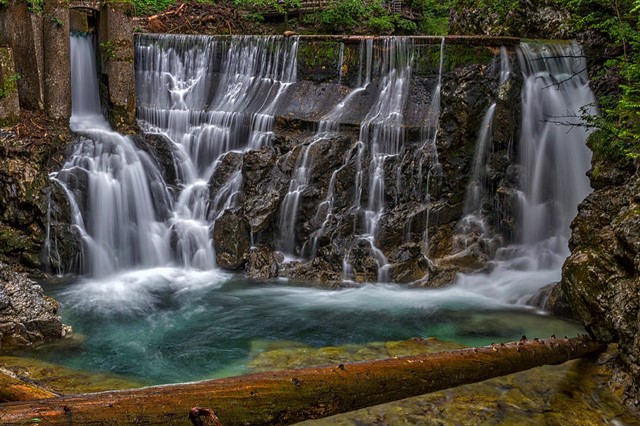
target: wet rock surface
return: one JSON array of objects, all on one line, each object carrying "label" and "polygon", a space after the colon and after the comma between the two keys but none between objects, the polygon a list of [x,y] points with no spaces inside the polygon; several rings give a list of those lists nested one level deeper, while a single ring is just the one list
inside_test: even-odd
[{"label": "wet rock surface", "polygon": [[635,379],[627,383],[627,402],[640,407],[638,377],[640,377],[640,341],[638,337],[640,304],[640,217],[640,174],[637,168],[635,174],[622,185],[608,185],[596,190],[580,204],[578,214],[572,225],[573,234],[570,243],[572,251],[563,268],[562,289],[567,296],[575,313],[585,325],[586,329],[596,338],[608,342],[618,342],[622,369]]},{"label": "wet rock surface", "polygon": [[[473,54],[473,60],[448,60],[443,67],[439,129],[436,140],[430,140],[426,131],[414,125],[426,120],[416,112],[416,103],[422,103],[422,111],[428,108],[438,69],[427,63],[418,63],[410,91],[418,93],[406,110],[412,123],[403,130],[403,142],[397,155],[388,155],[384,163],[384,209],[372,240],[365,239],[372,170],[371,152],[359,143],[358,125],[370,107],[379,83],[375,81],[360,93],[340,121],[340,131],[318,137],[314,124],[323,114],[310,115],[304,110],[288,107],[276,114],[274,134],[270,144],[259,149],[228,153],[220,160],[209,183],[212,215],[221,215],[213,230],[219,265],[234,269],[244,265],[237,247],[230,251],[225,242],[236,241],[238,229],[242,228],[242,250],[249,261],[245,268],[249,276],[264,279],[277,275],[334,287],[345,281],[374,282],[387,273],[390,281],[439,287],[452,284],[457,272],[481,269],[494,254],[497,246],[511,241],[515,222],[515,201],[519,178],[511,165],[515,161],[510,146],[518,129],[521,76],[515,65],[509,83],[499,84],[500,61],[495,51],[488,48],[452,46],[450,55]],[[494,101],[496,105],[492,153],[487,162],[486,196],[481,202],[494,242],[470,240],[465,246],[455,243],[477,139],[483,115]],[[345,86],[351,77],[347,74],[344,81],[321,78],[317,81],[312,78],[295,83],[289,95],[301,101],[312,97],[317,103],[327,95],[333,103],[354,89]],[[306,161],[307,183],[299,188],[296,203],[295,223],[287,225],[284,213],[296,175],[298,168]],[[232,200],[234,220],[244,224],[235,226],[222,210],[232,181],[240,188]],[[296,259],[276,266],[271,254],[279,251]],[[245,226],[251,236],[251,244],[260,248],[250,251],[244,242]],[[439,45],[418,47],[437,57]],[[441,258],[450,259],[435,269],[431,262]],[[474,244],[472,248],[454,258],[448,258]],[[492,206],[498,201],[504,207],[496,211]],[[511,50],[511,63],[515,64],[515,53]],[[314,106],[316,112],[331,110]]]},{"label": "wet rock surface", "polygon": [[501,14],[488,8],[484,8],[480,5],[458,7],[451,12],[450,25],[450,34],[467,35],[476,35],[480,34],[498,36],[513,36],[533,38],[559,39],[566,38],[570,29],[568,25],[570,13],[556,3],[546,0],[540,1],[521,1],[512,9]]},{"label": "wet rock surface", "polygon": [[213,227],[213,239],[216,249],[216,261],[218,266],[224,269],[235,270],[241,269],[244,265],[250,248],[250,241],[247,223],[245,222],[237,211],[226,210],[223,214],[215,223]]},{"label": "wet rock surface", "polygon": [[[49,180],[48,175],[51,166],[56,167],[55,162],[61,162],[62,148],[67,140],[67,124],[53,121],[39,114],[23,110],[21,121],[10,129],[0,129],[0,261],[19,269],[34,271],[40,269],[43,262],[41,256],[45,245],[47,221]],[[68,227],[68,220],[63,227]]]},{"label": "wet rock surface", "polygon": [[63,325],[61,318],[58,314],[58,304],[52,299],[44,295],[42,288],[24,274],[11,271],[6,264],[0,263],[0,350],[8,350],[31,346],[58,339],[64,336],[67,330]]}]

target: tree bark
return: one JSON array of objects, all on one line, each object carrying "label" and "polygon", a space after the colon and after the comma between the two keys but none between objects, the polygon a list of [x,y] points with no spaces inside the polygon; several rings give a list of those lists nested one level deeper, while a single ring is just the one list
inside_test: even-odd
[{"label": "tree bark", "polygon": [[22,424],[38,419],[44,424],[189,424],[188,416],[193,407],[206,407],[214,410],[222,425],[282,425],[323,417],[513,373],[544,365],[561,363],[602,351],[606,345],[586,337],[525,341],[433,354],[365,362],[263,373],[195,383],[160,386],[131,390],[78,395],[37,401],[0,404],[0,418],[3,425]]}]

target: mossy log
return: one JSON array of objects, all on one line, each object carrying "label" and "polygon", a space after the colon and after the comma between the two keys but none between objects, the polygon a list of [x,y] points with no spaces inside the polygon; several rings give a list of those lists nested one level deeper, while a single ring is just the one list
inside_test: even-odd
[{"label": "mossy log", "polygon": [[534,340],[418,356],[263,373],[194,383],[149,387],[140,389],[86,394],[28,402],[0,404],[0,417],[3,425],[22,424],[34,421],[50,424],[189,424],[188,415],[194,406],[214,409],[222,425],[286,425],[309,419],[318,418],[509,374],[548,364],[558,364],[604,350],[605,345],[585,337],[567,339]]}]

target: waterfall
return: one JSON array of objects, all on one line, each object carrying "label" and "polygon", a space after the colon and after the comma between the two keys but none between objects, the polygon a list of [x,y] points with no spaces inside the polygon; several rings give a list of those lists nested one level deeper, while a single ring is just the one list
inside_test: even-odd
[{"label": "waterfall", "polygon": [[521,239],[524,244],[533,244],[558,237],[566,255],[566,241],[569,236],[569,226],[577,211],[577,205],[591,191],[589,180],[585,174],[590,166],[591,154],[585,143],[588,132],[585,128],[560,126],[554,121],[562,121],[564,117],[580,117],[582,108],[594,105],[595,99],[589,87],[585,63],[581,48],[574,45],[524,43],[519,50],[519,57],[525,80],[522,96],[522,125],[520,147],[520,157],[523,168],[522,179],[523,193],[521,211],[522,234]]},{"label": "waterfall", "polygon": [[[413,58],[413,42],[408,38],[383,38],[379,59],[375,63],[381,77],[376,98],[370,110],[360,125],[359,140],[360,144],[357,156],[357,163],[354,209],[364,215],[364,233],[356,236],[358,240],[367,242],[377,263],[379,283],[388,281],[386,256],[376,245],[375,241],[379,222],[385,210],[384,187],[385,174],[384,167],[386,159],[399,154],[404,138],[404,132],[402,128],[404,109],[408,96]],[[368,193],[365,206],[363,202],[364,180],[364,172],[363,163],[368,155],[369,159]],[[351,269],[348,252],[344,261],[345,278],[349,279]]]},{"label": "waterfall", "polygon": [[[283,154],[262,190],[278,193],[265,232],[251,237],[254,244],[268,244],[288,255],[311,257],[301,262],[330,259],[331,267],[338,269],[342,261],[344,280],[376,279],[385,283],[408,258],[423,263],[429,252],[429,217],[457,203],[463,214],[444,221],[458,221],[457,233],[493,239],[488,220],[495,196],[486,168],[493,153],[494,122],[513,77],[508,51],[503,47],[489,69],[497,85],[496,98],[488,101],[478,132],[464,202],[452,201],[456,184],[436,193],[432,179],[444,175],[438,145],[457,133],[441,125],[442,99],[445,40],[429,45],[431,63],[414,61],[418,50],[413,39],[400,37],[365,38],[335,50],[338,65],[330,64],[335,76],[331,83],[297,82],[298,38],[245,36],[233,37],[142,35],[137,38],[135,64],[139,123],[146,133],[159,135],[166,158],[154,158],[130,139],[112,131],[100,113],[94,39],[91,35],[72,35],[73,113],[71,123],[78,136],[73,152],[60,172],[50,176],[69,200],[73,224],[83,243],[84,271],[100,277],[124,270],[166,266],[211,270],[216,267],[211,228],[223,212],[232,208],[245,215],[245,153],[266,148]],[[587,170],[589,161],[584,129],[564,129],[544,120],[548,117],[579,114],[580,108],[592,102],[577,45],[540,45],[531,43],[521,45],[517,54],[523,75],[521,131],[518,152],[520,174],[517,241],[497,251],[493,270],[544,271],[555,277],[567,251],[568,227],[579,200],[588,192]],[[276,115],[299,117],[286,105],[304,95],[312,83],[320,98],[326,84],[333,103],[309,99],[323,110],[301,118],[318,122],[314,133],[298,128],[291,140],[273,139]],[[336,149],[333,140],[345,145],[330,162],[319,162],[318,153]],[[313,211],[301,213],[302,196],[318,194]],[[157,163],[173,165],[172,178],[165,181]],[[460,276],[459,282],[480,280],[483,274]],[[317,178],[316,162],[328,172]],[[415,113],[408,106],[422,105],[423,112]],[[514,300],[523,296],[521,292],[504,298]],[[421,97],[418,104],[412,97],[414,92]],[[482,291],[483,285],[475,285],[474,291]]]},{"label": "waterfall", "polygon": [[[591,153],[586,145],[588,130],[579,126],[559,126],[555,122],[569,116],[573,121],[584,112],[595,114],[594,97],[589,87],[585,63],[581,48],[575,44],[552,44],[522,43],[518,51],[518,57],[524,80],[521,96],[522,110],[519,150],[521,173],[521,189],[518,195],[519,228],[520,232],[518,243],[499,249],[491,273],[470,275],[463,274],[458,277],[458,284],[472,291],[512,303],[526,303],[537,290],[560,279],[562,264],[569,254],[568,243],[571,222],[577,212],[577,205],[591,190],[586,173],[590,166]],[[504,68],[501,75],[507,75]]]},{"label": "waterfall", "polygon": [[106,122],[103,117],[101,111],[95,52],[95,42],[94,35],[90,33],[74,33],[71,38],[71,48],[74,52],[71,56],[71,78],[73,82],[72,99],[72,107],[71,128],[78,129],[89,126],[95,127],[98,123],[101,127],[107,127]]},{"label": "waterfall", "polygon": [[95,276],[103,276],[125,269],[163,265],[171,262],[168,229],[162,218],[172,203],[160,173],[154,161],[144,152],[137,149],[131,139],[111,131],[100,113],[94,42],[91,35],[73,34],[71,38],[72,68],[72,108],[71,127],[79,134],[73,152],[60,171],[51,175],[51,180],[62,188],[68,199],[72,214],[73,224],[81,237],[84,253],[84,271]]},{"label": "waterfall", "polygon": [[[308,184],[312,158],[310,152],[316,144],[325,140],[338,132],[341,119],[348,110],[349,103],[360,93],[366,90],[371,82],[371,78],[373,55],[373,39],[361,39],[360,46],[360,67],[358,81],[358,87],[352,90],[339,102],[320,120],[316,134],[312,137],[311,142],[303,148],[297,159],[296,167],[289,185],[288,192],[285,196],[281,205],[279,222],[280,242],[280,249],[285,253],[294,254],[295,244],[295,228],[299,205],[299,197]],[[319,206],[316,215],[320,214],[320,210],[325,209],[324,217],[321,228],[315,231],[312,237],[312,256],[314,256],[317,249],[317,240],[323,234],[325,226],[331,214],[335,187],[335,176],[339,170],[333,172],[325,199]],[[341,43],[339,59],[339,81],[341,81],[344,55],[344,43]]]},{"label": "waterfall", "polygon": [[[459,227],[465,241],[463,245],[467,245],[466,236],[476,235],[482,238],[487,236],[488,228],[486,220],[483,216],[482,207],[483,198],[487,195],[486,168],[489,155],[492,151],[493,123],[497,104],[495,100],[487,109],[481,122],[475,146],[475,150],[464,203],[463,214]],[[511,64],[506,50],[503,46],[500,50],[500,56],[499,93],[511,77]]]},{"label": "waterfall", "polygon": [[[424,203],[429,206],[431,199],[429,187],[433,176],[439,173],[440,167],[436,142],[439,126],[439,122],[441,107],[441,94],[445,39],[442,37],[440,45],[439,60],[437,82],[431,98],[431,102],[426,121],[421,130],[423,142],[421,150],[427,153],[420,158],[418,181],[420,184],[420,194],[424,193]],[[429,246],[429,208],[427,208],[425,224],[425,230],[423,236],[422,252],[425,258],[428,258]],[[429,166],[427,172],[426,188],[421,187],[423,179],[422,178],[424,163],[428,158]]]},{"label": "waterfall", "polygon": [[[140,37],[136,47],[137,64],[136,69],[139,120],[147,132],[165,134],[172,142],[176,168],[182,188],[179,202],[171,220],[184,242],[189,234],[197,234],[197,238],[211,247],[208,235],[210,221],[216,219],[224,210],[234,207],[242,185],[242,176],[238,167],[209,205],[208,184],[222,156],[228,152],[259,148],[268,142],[273,134],[274,110],[283,94],[296,79],[296,61],[297,39],[280,37],[231,37],[145,35]],[[200,258],[214,259],[212,249],[208,249]],[[189,257],[190,244],[186,244],[184,257]]]}]

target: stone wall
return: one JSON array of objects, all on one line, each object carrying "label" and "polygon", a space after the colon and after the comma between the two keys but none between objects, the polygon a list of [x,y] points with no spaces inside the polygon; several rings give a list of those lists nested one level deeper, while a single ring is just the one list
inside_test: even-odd
[{"label": "stone wall", "polygon": [[105,88],[107,113],[115,128],[124,132],[131,132],[135,127],[135,102],[133,60],[133,28],[131,20],[130,4],[122,2],[69,2],[65,0],[45,0],[43,13],[35,13],[29,10],[27,3],[19,0],[10,0],[7,5],[0,6],[0,46],[7,46],[13,49],[16,71],[21,77],[18,82],[19,100],[21,108],[32,110],[44,110],[51,118],[67,120],[71,115],[70,51],[69,38],[71,30],[88,30],[87,20],[75,8],[99,7],[100,18],[99,23],[99,44],[102,48],[102,79]]}]

